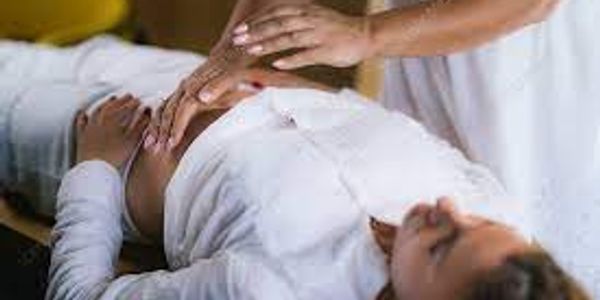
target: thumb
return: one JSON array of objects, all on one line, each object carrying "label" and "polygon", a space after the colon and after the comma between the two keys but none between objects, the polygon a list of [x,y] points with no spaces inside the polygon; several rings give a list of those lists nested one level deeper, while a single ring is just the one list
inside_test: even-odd
[{"label": "thumb", "polygon": [[183,138],[185,132],[191,121],[195,115],[199,112],[199,108],[204,105],[194,101],[186,101],[177,108],[171,130],[169,133],[170,135],[168,142],[168,148],[172,150],[180,143]]},{"label": "thumb", "polygon": [[322,50],[321,48],[311,48],[313,49],[308,49],[287,57],[282,58],[274,62],[273,65],[276,68],[280,70],[291,70],[313,65],[321,64],[321,58],[326,54],[326,50]]},{"label": "thumb", "polygon": [[151,113],[152,113],[150,108],[144,108],[141,113],[140,115],[132,125],[129,132],[137,141],[142,136],[144,132],[147,128],[150,122],[151,118]]},{"label": "thumb", "polygon": [[242,76],[241,75],[242,71],[231,73],[225,73],[221,75],[210,80],[200,91],[199,95],[199,99],[203,102],[208,104],[213,102],[221,97],[226,92],[233,89],[240,81]]}]

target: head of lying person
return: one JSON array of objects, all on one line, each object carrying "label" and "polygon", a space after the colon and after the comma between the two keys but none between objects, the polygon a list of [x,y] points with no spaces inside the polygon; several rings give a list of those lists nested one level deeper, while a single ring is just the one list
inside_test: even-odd
[{"label": "head of lying person", "polygon": [[372,224],[377,241],[389,257],[391,282],[378,299],[415,300],[482,300],[486,299],[511,300],[526,300],[590,299],[585,293],[555,262],[549,254],[508,226],[459,211],[449,199],[441,199],[434,205],[417,205],[406,216],[402,226],[395,227],[373,220]]}]

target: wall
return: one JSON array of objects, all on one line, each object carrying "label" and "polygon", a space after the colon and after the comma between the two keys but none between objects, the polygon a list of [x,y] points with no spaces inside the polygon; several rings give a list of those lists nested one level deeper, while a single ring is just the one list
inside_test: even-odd
[{"label": "wall", "polygon": [[[219,38],[222,29],[225,25],[236,0],[133,0],[137,22],[144,28],[149,42],[165,47],[194,50],[200,53],[206,53]],[[329,68],[318,67],[305,70],[300,73],[316,80],[336,86],[343,86],[354,85],[355,68],[336,70]],[[323,0],[318,2],[345,12],[359,14],[364,10],[366,0]]]}]

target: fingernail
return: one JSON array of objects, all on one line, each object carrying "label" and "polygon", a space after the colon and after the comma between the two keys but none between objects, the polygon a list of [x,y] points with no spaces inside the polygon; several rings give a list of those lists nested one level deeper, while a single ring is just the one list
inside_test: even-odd
[{"label": "fingernail", "polygon": [[248,53],[253,54],[258,54],[263,51],[263,47],[260,45],[256,45],[251,47],[247,50]]},{"label": "fingernail", "polygon": [[279,68],[283,68],[285,67],[287,63],[283,60],[278,60],[273,63],[273,65],[274,67]]},{"label": "fingernail", "polygon": [[248,34],[244,34],[237,36],[232,39],[234,45],[241,45],[245,44],[248,40],[249,39],[249,35]]},{"label": "fingernail", "polygon": [[154,136],[150,135],[148,135],[145,140],[144,143],[144,147],[145,149],[149,149],[155,142],[155,140]]},{"label": "fingernail", "polygon": [[250,82],[250,84],[256,89],[260,90],[264,89],[264,85],[262,83],[255,81]]},{"label": "fingernail", "polygon": [[205,103],[208,103],[212,98],[212,94],[209,92],[201,92],[199,95],[200,100]]},{"label": "fingernail", "polygon": [[175,140],[174,138],[170,138],[168,141],[168,148],[171,150],[175,148],[176,144]]},{"label": "fingernail", "polygon": [[157,153],[161,152],[163,146],[161,146],[163,145],[159,142],[155,144],[153,148],[153,153],[155,154],[159,154]]},{"label": "fingernail", "polygon": [[248,29],[249,29],[247,24],[243,23],[235,28],[234,31],[235,34],[241,34],[248,31]]}]

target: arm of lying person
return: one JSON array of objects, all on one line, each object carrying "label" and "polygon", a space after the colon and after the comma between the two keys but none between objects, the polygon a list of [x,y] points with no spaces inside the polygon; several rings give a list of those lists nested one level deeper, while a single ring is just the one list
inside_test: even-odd
[{"label": "arm of lying person", "polygon": [[189,267],[173,272],[163,270],[115,278],[117,261],[122,242],[121,220],[123,195],[123,186],[118,171],[105,161],[94,160],[80,163],[68,173],[63,180],[58,196],[57,211],[57,222],[52,233],[52,255],[46,299],[142,299],[150,296],[154,299],[227,299],[226,271],[231,259],[226,256],[198,261]]},{"label": "arm of lying person", "polygon": [[[334,88],[289,73],[279,72],[263,69],[247,69],[236,72],[216,85],[210,88],[221,96],[213,102],[207,103],[196,101],[181,101],[167,100],[155,114],[148,130],[148,135],[144,143],[144,148],[151,149],[173,150],[180,144],[186,130],[194,116],[200,112],[207,110],[234,106],[242,100],[268,86],[288,88],[308,88],[334,92]],[[245,87],[251,88],[242,88],[232,89],[232,87]]]},{"label": "arm of lying person", "polygon": [[140,101],[128,95],[120,98],[113,97],[98,108],[89,116],[82,112],[78,114],[76,122],[76,166],[67,173],[62,180],[57,199],[56,223],[51,234],[51,246],[52,250],[47,299],[133,299],[144,298],[148,295],[162,299],[192,298],[197,299],[224,299],[227,279],[224,275],[232,258],[224,255],[213,259],[196,261],[193,265],[175,272],[160,271],[116,277],[118,259],[123,240],[121,221],[124,215],[124,184],[118,169],[122,168],[135,149],[149,121],[149,117],[146,109],[140,108]]}]

